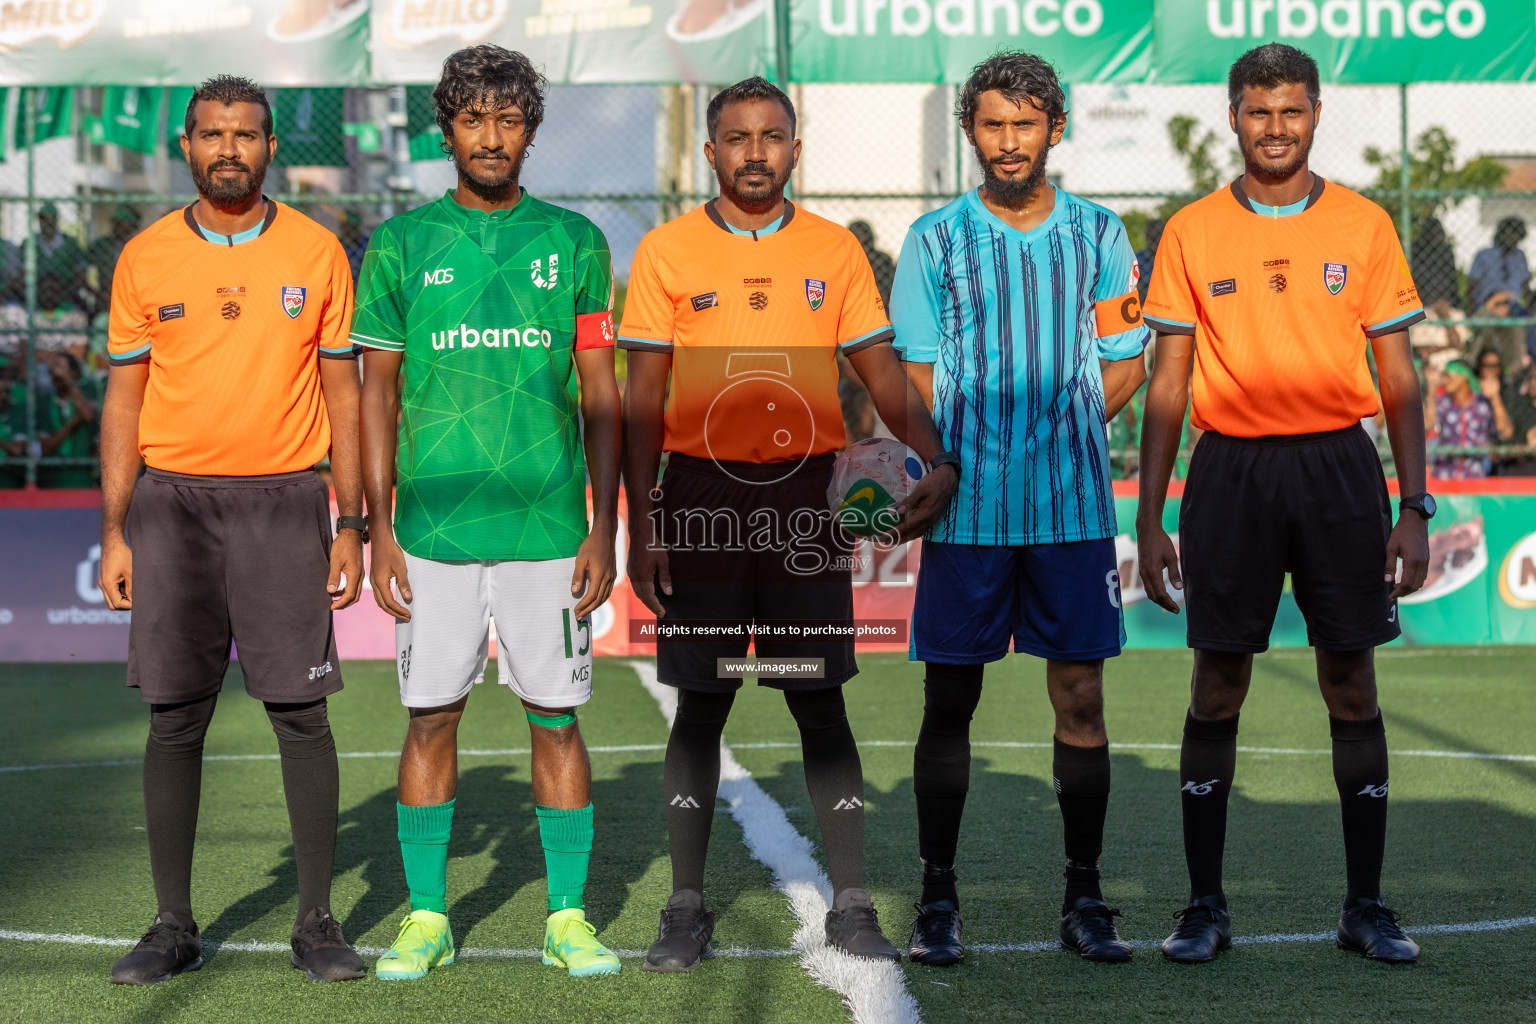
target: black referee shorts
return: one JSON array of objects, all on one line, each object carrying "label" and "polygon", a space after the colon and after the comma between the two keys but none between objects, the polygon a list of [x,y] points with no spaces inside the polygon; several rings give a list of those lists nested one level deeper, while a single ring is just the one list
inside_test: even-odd
[{"label": "black referee shorts", "polygon": [[341,690],[342,682],[326,585],[332,534],[327,485],[315,471],[252,477],[192,476],[150,469],[137,481],[125,529],[133,555],[133,593],[127,685],[139,688],[145,703],[170,704],[200,699],[221,690],[232,641],[236,644],[248,695],[267,702],[307,704]]},{"label": "black referee shorts", "polygon": [[1186,587],[1187,639],[1190,648],[1246,653],[1266,651],[1287,573],[1291,574],[1294,597],[1306,621],[1309,644],[1325,650],[1358,651],[1387,643],[1400,635],[1396,604],[1389,597],[1393,584],[1385,580],[1386,543],[1392,526],[1389,498],[1376,449],[1359,425],[1338,431],[1248,439],[1206,432],[1194,451],[1179,517],[1181,566]]},{"label": "black referee shorts", "polygon": [[[674,594],[657,593],[665,612],[661,625],[733,624],[744,632],[753,622],[852,624],[851,548],[829,512],[826,490],[835,455],[810,456],[786,477],[786,464],[721,462],[673,453],[663,476],[659,508]],[[657,637],[658,680],[681,688],[717,692],[735,691],[743,684],[740,678],[718,676],[717,658],[743,659],[748,649],[748,638],[709,641]],[[759,636],[753,642],[758,657],[823,659],[824,678],[759,677],[759,684],[785,690],[812,690],[836,686],[856,675],[853,639],[770,639]]]}]

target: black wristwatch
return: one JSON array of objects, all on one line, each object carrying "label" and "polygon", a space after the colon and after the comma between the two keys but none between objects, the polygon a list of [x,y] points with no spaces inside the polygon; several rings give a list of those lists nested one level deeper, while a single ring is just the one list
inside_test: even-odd
[{"label": "black wristwatch", "polygon": [[1399,503],[1400,514],[1405,511],[1411,510],[1419,514],[1426,522],[1435,516],[1437,509],[1436,503],[1431,494],[1425,492],[1411,497],[1402,498]]},{"label": "black wristwatch", "polygon": [[961,459],[959,455],[952,451],[946,451],[938,454],[931,461],[931,469],[936,469],[943,465],[950,465],[954,467],[958,478],[961,474]]},{"label": "black wristwatch", "polygon": [[336,522],[336,529],[338,533],[342,530],[351,529],[359,531],[361,535],[361,539],[365,544],[369,542],[368,516],[339,516]]}]

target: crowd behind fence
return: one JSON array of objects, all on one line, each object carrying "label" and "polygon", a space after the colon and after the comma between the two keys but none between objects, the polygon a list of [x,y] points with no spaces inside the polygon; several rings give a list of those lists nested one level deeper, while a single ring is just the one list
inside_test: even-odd
[{"label": "crowd behind fence", "polygon": [[[1409,331],[1423,380],[1433,476],[1536,475],[1536,302],[1530,275],[1536,198],[1536,85],[1327,86],[1312,166],[1326,177],[1366,192],[1392,214],[1430,320]],[[0,487],[88,488],[96,485],[111,284],[124,243],[156,218],[196,199],[178,142],[187,89],[12,89],[5,98],[0,171]],[[979,182],[979,171],[953,115],[954,88],[928,85],[805,85],[791,87],[805,149],[791,189],[801,206],[851,227],[863,245],[886,299],[906,226]],[[632,252],[644,232],[713,195],[713,174],[702,154],[708,86],[555,86],[522,179],[531,192],[592,217],[613,245],[620,306]],[[427,88],[273,90],[279,152],[264,189],[336,231],[356,273],[371,232],[382,220],[440,196],[455,178],[441,152]],[[1069,90],[1069,135],[1050,155],[1050,176],[1062,187],[1111,207],[1125,220],[1146,286],[1166,217],[1239,172],[1221,86],[1084,86]],[[1141,409],[1139,396],[1109,426],[1115,475],[1135,478]],[[845,372],[840,389],[850,441],[883,430],[855,376]],[[1380,415],[1364,420],[1392,471]],[[1200,433],[1187,426],[1179,476]]]}]

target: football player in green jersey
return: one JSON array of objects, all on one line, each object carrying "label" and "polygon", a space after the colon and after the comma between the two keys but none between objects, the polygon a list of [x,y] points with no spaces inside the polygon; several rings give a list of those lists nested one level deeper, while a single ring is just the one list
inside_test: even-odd
[{"label": "football player in green jersey", "polygon": [[[603,234],[586,218],[531,197],[518,185],[521,165],[542,118],[544,79],[522,54],[483,44],[450,55],[434,95],[438,122],[458,173],[458,188],[432,203],[386,221],[374,233],[363,264],[351,339],[366,349],[362,428],[365,487],[373,522],[371,580],[376,601],[397,619],[398,676],[409,725],[399,769],[398,827],[411,910],[396,941],[375,967],[380,979],[413,979],[452,962],[455,953],[446,912],[446,858],[457,783],[457,728],[471,687],[484,677],[490,621],[497,626],[499,678],[521,699],[530,725],[533,791],[550,887],[543,962],[578,976],[615,973],[621,966],[585,919],[582,900],[593,836],[590,765],[573,709],[591,697],[592,612],[608,599],[614,579],[621,405],[615,379],[611,259]],[[585,469],[590,467],[594,510],[588,531]]]}]

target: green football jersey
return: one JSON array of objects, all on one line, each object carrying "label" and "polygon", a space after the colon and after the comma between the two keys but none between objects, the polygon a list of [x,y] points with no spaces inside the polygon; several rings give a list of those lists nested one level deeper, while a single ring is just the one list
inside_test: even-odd
[{"label": "green football jersey", "polygon": [[604,235],[587,218],[526,194],[512,209],[488,213],[463,207],[449,193],[442,199],[386,221],[373,233],[361,270],[350,338],[363,347],[403,352],[395,524],[398,543],[414,556],[439,560],[554,559],[575,555],[588,530],[574,350],[613,345],[611,258]]}]

